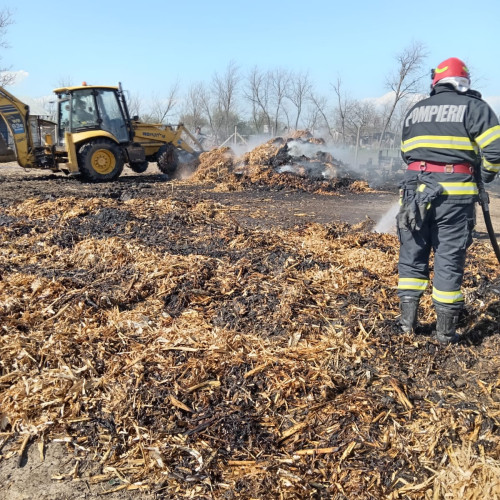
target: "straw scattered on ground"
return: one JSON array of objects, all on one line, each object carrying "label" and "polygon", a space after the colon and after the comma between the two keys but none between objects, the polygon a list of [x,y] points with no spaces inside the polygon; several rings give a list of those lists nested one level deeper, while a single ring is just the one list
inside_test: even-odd
[{"label": "straw scattered on ground", "polygon": [[367,224],[311,224],[287,230],[252,230],[235,222],[230,207],[172,192],[166,184],[160,197],[87,197],[50,195],[5,203],[0,207],[0,449],[2,460],[21,454],[31,442],[43,449],[50,441],[66,442],[74,464],[72,474],[58,480],[73,481],[81,479],[117,488],[155,492],[157,498],[427,498],[449,498],[462,490],[466,498],[478,498],[481,490],[498,499],[500,448],[498,428],[500,415],[498,266],[490,248],[476,241],[469,254],[464,285],[467,308],[460,325],[463,342],[443,349],[430,339],[434,318],[429,295],[423,299],[419,336],[399,336],[394,326],[397,315],[396,282],[397,238],[370,232]]}]

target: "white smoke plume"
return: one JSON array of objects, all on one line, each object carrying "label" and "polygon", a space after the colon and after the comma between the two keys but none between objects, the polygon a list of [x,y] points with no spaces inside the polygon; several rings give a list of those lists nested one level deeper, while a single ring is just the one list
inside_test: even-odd
[{"label": "white smoke plume", "polygon": [[396,216],[399,210],[399,202],[395,202],[387,211],[381,218],[373,229],[373,232],[382,233],[392,234],[396,234]]}]

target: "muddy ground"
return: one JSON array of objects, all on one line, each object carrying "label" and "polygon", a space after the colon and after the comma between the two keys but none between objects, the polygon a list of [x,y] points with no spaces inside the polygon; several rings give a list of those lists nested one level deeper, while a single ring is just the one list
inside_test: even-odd
[{"label": "muddy ground", "polygon": [[[145,174],[135,174],[127,169],[118,181],[108,184],[86,184],[63,175],[36,171],[24,171],[15,165],[0,166],[0,204],[4,207],[32,198],[50,201],[69,196],[85,200],[93,198],[104,199],[115,199],[121,202],[136,198],[149,199],[169,198],[196,202],[211,200],[221,204],[240,226],[267,231],[276,228],[289,229],[302,227],[312,222],[327,224],[334,222],[344,222],[352,225],[371,220],[371,227],[379,227],[379,231],[394,234],[393,218],[397,199],[396,187],[371,192],[330,195],[322,195],[284,188],[260,188],[229,192],[215,190],[211,187],[183,182],[170,182],[153,167]],[[111,500],[122,500],[132,498],[161,498],[153,492],[128,491],[124,490],[104,495],[103,491],[113,485],[90,484],[83,480],[71,480],[72,455],[64,443],[53,443],[47,447],[44,461],[40,461],[40,452],[35,443],[27,446],[23,456],[0,461],[0,499],[11,500],[40,498],[53,500],[107,498]],[[500,237],[500,191],[495,183],[490,190],[490,210],[497,236]],[[488,241],[484,224],[479,213],[475,238]],[[4,226],[9,221],[0,221]],[[89,472],[93,466],[88,463]]]}]

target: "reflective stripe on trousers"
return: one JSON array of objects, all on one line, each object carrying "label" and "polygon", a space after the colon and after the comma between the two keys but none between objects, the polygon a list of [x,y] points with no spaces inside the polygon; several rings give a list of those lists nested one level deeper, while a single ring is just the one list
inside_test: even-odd
[{"label": "reflective stripe on trousers", "polygon": [[462,282],[467,248],[472,242],[472,232],[474,225],[474,203],[461,204],[443,203],[437,200],[431,207],[428,216],[421,230],[416,232],[398,230],[398,235],[400,242],[398,295],[420,297],[424,292],[429,281],[429,259],[431,250],[434,250],[433,302],[437,305],[456,310],[461,308],[463,304],[463,296],[460,290]]}]

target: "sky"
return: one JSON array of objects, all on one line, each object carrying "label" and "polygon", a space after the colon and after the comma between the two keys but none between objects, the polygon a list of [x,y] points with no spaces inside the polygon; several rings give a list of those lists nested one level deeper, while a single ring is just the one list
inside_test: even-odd
[{"label": "sky", "polygon": [[388,92],[386,80],[398,67],[396,57],[413,43],[424,44],[427,53],[425,74],[447,57],[458,57],[466,62],[472,74],[473,87],[500,113],[500,66],[497,53],[498,20],[500,16],[500,0],[485,0],[476,4],[466,1],[441,2],[421,0],[415,3],[389,0],[359,0],[355,2],[330,0],[288,1],[256,0],[244,2],[226,0],[175,2],[160,0],[141,2],[126,0],[87,0],[83,2],[24,0],[4,0],[0,8],[10,10],[14,24],[8,26],[3,38],[10,48],[0,48],[0,66],[9,68],[19,75],[17,83],[6,88],[15,95],[36,98],[50,95],[53,89],[65,84],[117,85],[119,81],[132,94],[144,98],[165,96],[176,81],[180,83],[181,91],[198,82],[208,83],[215,74],[223,74],[232,61],[244,76],[254,67],[264,70],[281,68],[308,74],[320,95],[333,94],[331,84],[341,77],[343,89],[354,99],[377,98]]}]

